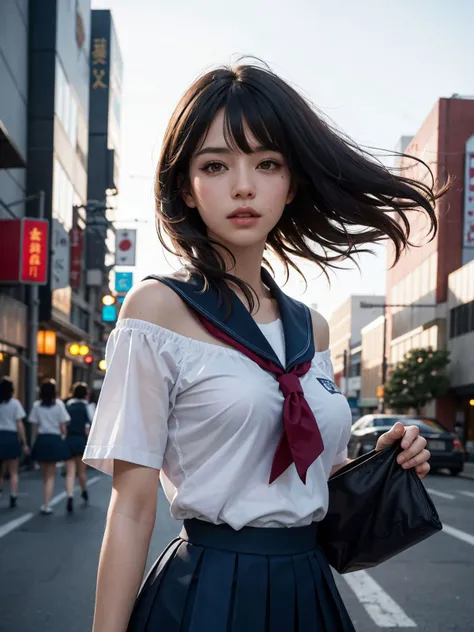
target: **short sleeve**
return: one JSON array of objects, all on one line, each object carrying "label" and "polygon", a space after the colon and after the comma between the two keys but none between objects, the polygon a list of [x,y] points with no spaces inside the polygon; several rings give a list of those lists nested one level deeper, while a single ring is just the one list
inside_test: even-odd
[{"label": "short sleeve", "polygon": [[26,413],[22,405],[19,400],[15,400],[15,419],[16,421],[21,420],[26,417]]},{"label": "short sleeve", "polygon": [[56,403],[59,408],[59,423],[67,423],[72,420],[63,401],[58,399]]},{"label": "short sleeve", "polygon": [[32,409],[28,418],[29,422],[32,423],[40,423],[39,415],[38,412],[38,408],[39,402],[37,401],[38,402],[34,402]]},{"label": "short sleeve", "polygon": [[86,463],[108,474],[113,474],[113,460],[117,459],[156,469],[161,468],[168,438],[168,420],[180,370],[180,353],[172,339],[167,339],[167,330],[147,322],[134,319],[125,319],[119,322],[109,337],[106,349],[106,372],[84,456]]}]

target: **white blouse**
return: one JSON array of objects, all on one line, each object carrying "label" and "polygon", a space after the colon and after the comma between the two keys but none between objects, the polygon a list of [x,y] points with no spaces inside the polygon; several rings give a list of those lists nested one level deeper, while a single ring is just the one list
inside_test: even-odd
[{"label": "white blouse", "polygon": [[[161,470],[161,482],[171,506],[171,514],[177,519],[196,518],[218,524],[227,523],[235,529],[243,527],[303,526],[322,519],[327,511],[328,497],[327,482],[332,466],[345,461],[351,425],[351,413],[347,401],[334,384],[329,350],[315,353],[310,371],[300,379],[305,396],[315,415],[324,441],[324,453],[309,467],[305,486],[299,478],[293,463],[272,485],[268,482],[275,451],[282,432],[283,395],[275,378],[237,350],[191,339],[151,323],[135,319],[124,319],[118,322],[107,343],[106,358],[107,370],[84,456],[86,463],[108,474],[113,473],[113,460],[118,459]],[[272,345],[283,335],[280,321],[260,327]]]},{"label": "white blouse", "polygon": [[18,427],[16,423],[20,420],[27,416],[19,400],[13,397],[9,401],[0,403],[0,431],[12,431],[17,432]]},{"label": "white blouse", "polygon": [[57,398],[55,402],[52,406],[42,406],[40,401],[34,402],[32,410],[29,416],[29,422],[35,424],[39,424],[38,433],[41,434],[50,434],[61,435],[61,430],[60,425],[64,423],[68,423],[71,419],[63,401]]}]

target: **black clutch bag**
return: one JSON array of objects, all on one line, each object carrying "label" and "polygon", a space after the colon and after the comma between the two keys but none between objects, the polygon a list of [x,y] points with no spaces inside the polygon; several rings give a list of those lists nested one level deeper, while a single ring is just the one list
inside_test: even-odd
[{"label": "black clutch bag", "polygon": [[392,557],[441,530],[442,525],[435,507],[422,482],[413,469],[404,470],[397,462],[397,457],[402,450],[399,442],[379,452],[372,451],[358,458],[334,474],[329,480],[329,508],[326,516],[319,525],[318,540],[331,566],[341,574],[373,567]]}]

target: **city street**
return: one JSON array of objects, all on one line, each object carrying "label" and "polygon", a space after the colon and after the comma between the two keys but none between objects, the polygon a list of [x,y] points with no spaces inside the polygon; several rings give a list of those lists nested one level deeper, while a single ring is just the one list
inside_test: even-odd
[{"label": "city street", "polygon": [[[7,509],[7,493],[0,501],[0,632],[64,632],[85,632],[91,629],[96,569],[110,490],[110,479],[90,471],[90,506],[86,508],[79,504],[74,515],[66,515],[62,487],[63,480],[58,474],[56,489],[57,500],[54,515],[46,517],[37,514],[40,502],[41,484],[38,472],[22,474],[19,508],[13,512]],[[445,531],[377,569],[336,578],[358,632],[412,628],[432,632],[468,632],[474,630],[474,604],[472,582],[474,571],[474,479],[432,475],[426,482],[445,525]],[[169,515],[166,499],[160,495],[155,533],[148,561],[150,565],[165,544],[174,537],[179,528]]]}]

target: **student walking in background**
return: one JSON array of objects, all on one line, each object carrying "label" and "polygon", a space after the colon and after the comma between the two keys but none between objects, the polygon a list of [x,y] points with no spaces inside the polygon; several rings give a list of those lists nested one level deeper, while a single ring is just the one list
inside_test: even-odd
[{"label": "student walking in background", "polygon": [[30,423],[34,424],[34,443],[32,451],[32,458],[40,463],[43,479],[43,504],[40,512],[45,515],[50,515],[53,511],[49,504],[53,493],[56,471],[56,463],[60,461],[66,461],[70,458],[68,446],[64,438],[66,434],[66,423],[70,422],[70,417],[63,402],[56,396],[56,385],[53,379],[42,384],[40,390],[40,400],[35,402],[29,416]]},{"label": "student walking in background", "polygon": [[88,496],[86,466],[82,459],[92,419],[90,415],[90,411],[88,401],[88,388],[86,383],[75,383],[72,388],[73,396],[67,402],[66,407],[70,420],[67,427],[67,436],[66,441],[68,446],[70,457],[66,464],[66,474],[67,510],[70,514],[73,510],[74,485],[77,472],[82,490],[81,496],[86,504],[89,500]]},{"label": "student walking in background", "polygon": [[14,391],[14,386],[12,381],[3,377],[0,381],[0,462],[2,462],[1,475],[1,483],[3,483],[3,478],[7,471],[10,473],[10,508],[15,508],[17,504],[17,499],[19,480],[18,473],[22,446],[25,454],[29,454],[29,449],[27,443],[25,429],[23,422],[26,414],[19,400],[13,397]]}]

